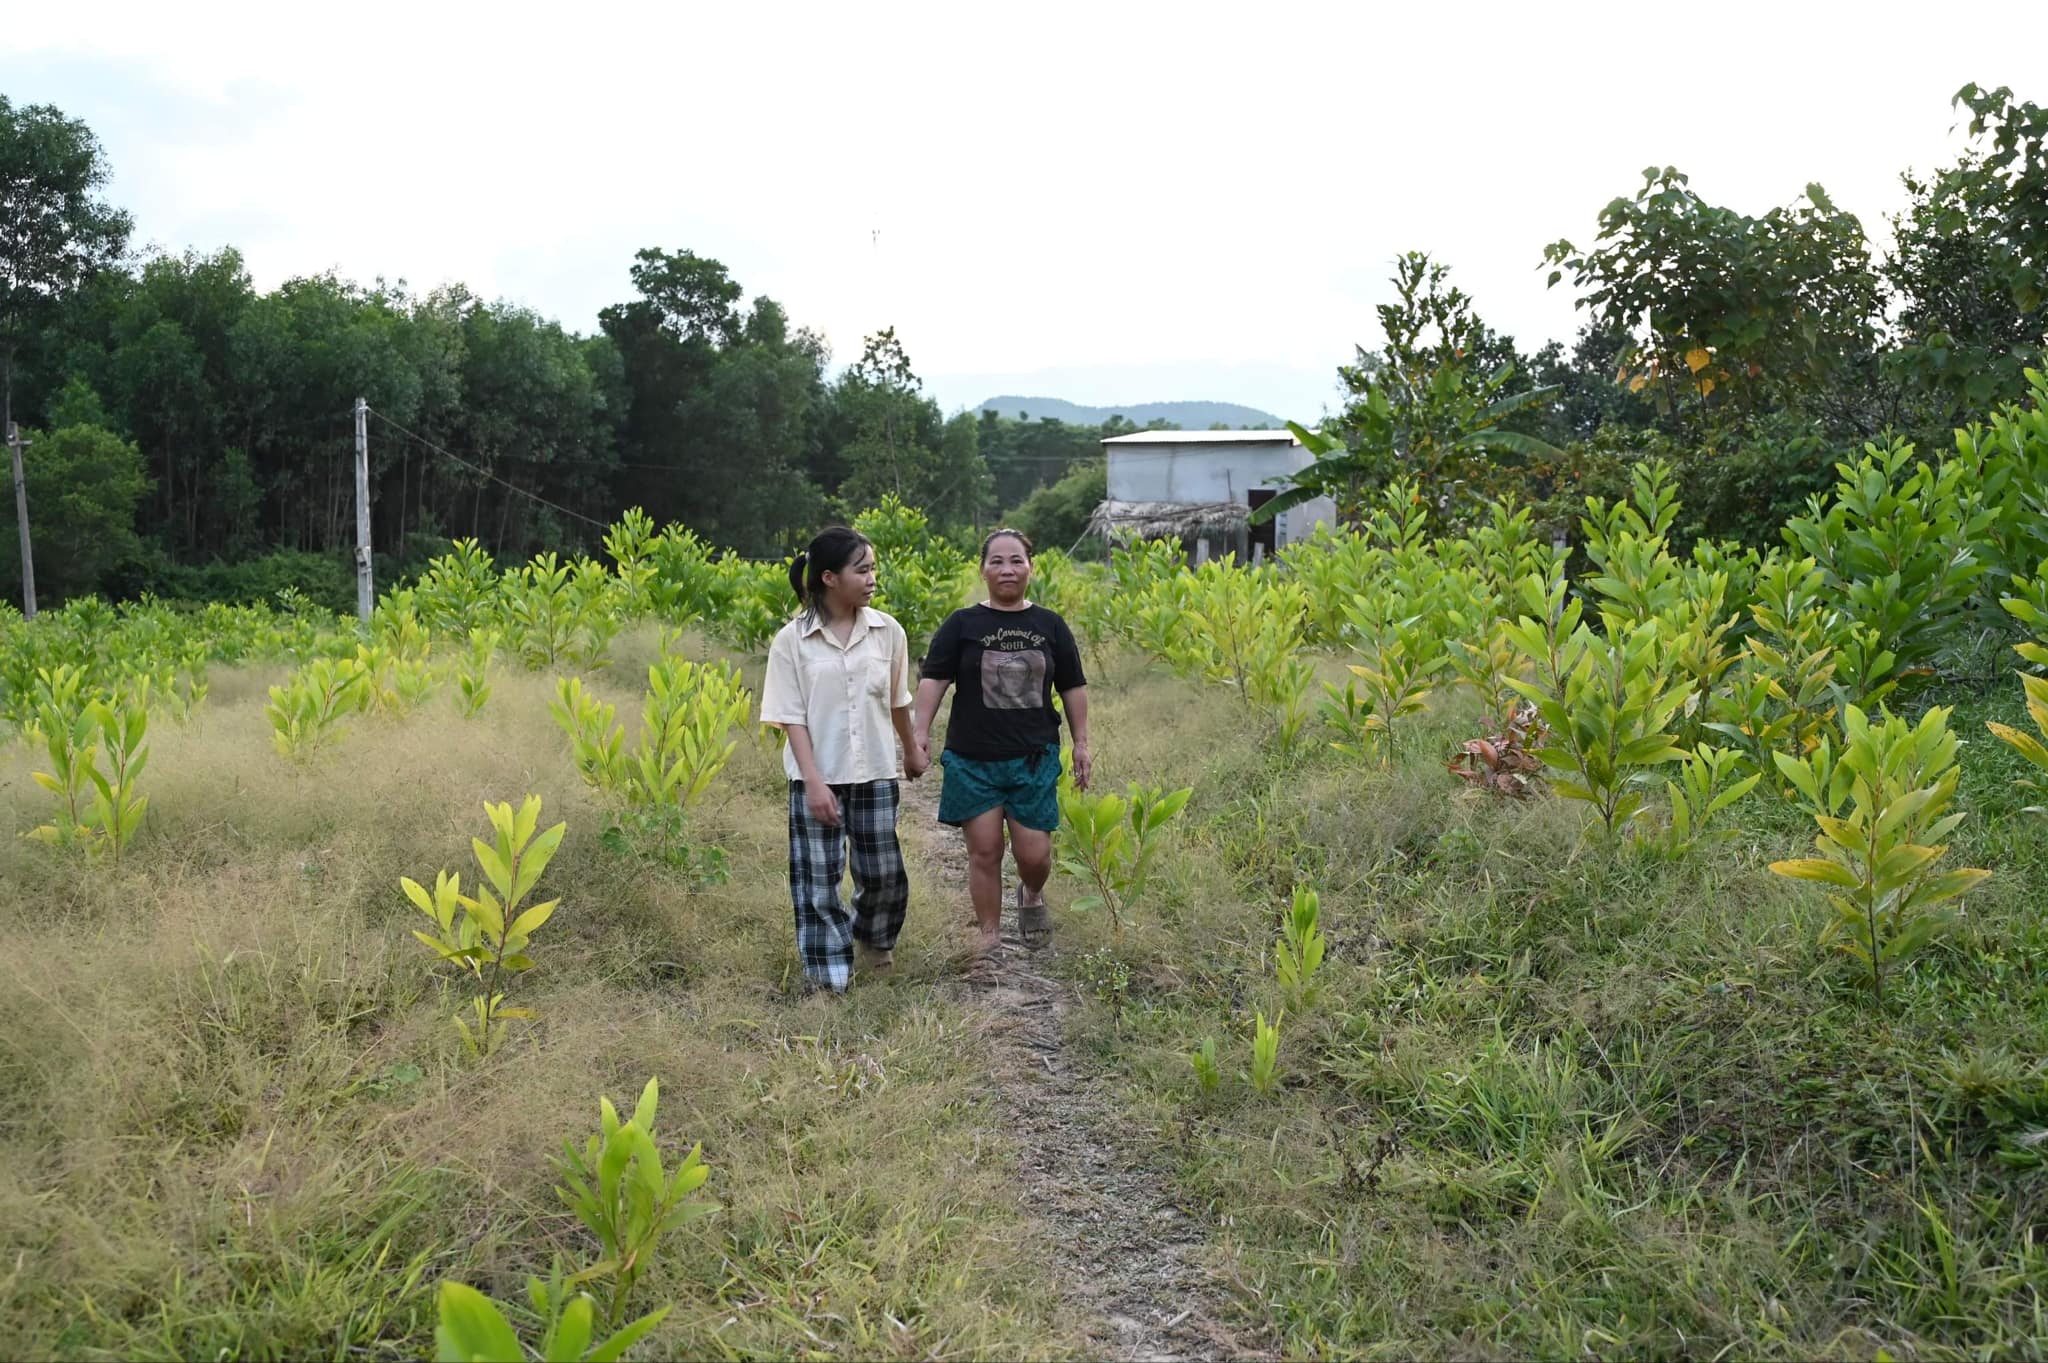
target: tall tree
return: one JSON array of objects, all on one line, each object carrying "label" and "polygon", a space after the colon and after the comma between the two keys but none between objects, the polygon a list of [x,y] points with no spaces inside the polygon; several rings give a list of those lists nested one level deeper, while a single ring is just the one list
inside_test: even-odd
[{"label": "tall tree", "polygon": [[1945,421],[1982,414],[2002,401],[2017,400],[2026,392],[2023,372],[2048,346],[2048,108],[2017,100],[2005,86],[1986,92],[1972,83],[1956,94],[1955,104],[1969,108],[1972,145],[1955,165],[1926,179],[1902,175],[1911,200],[1906,211],[1893,219],[1895,244],[1884,273],[1899,296],[1900,344],[1892,366],[1934,401],[1934,416]]},{"label": "tall tree", "polygon": [[1585,250],[1563,239],[1545,249],[1552,287],[1569,275],[1599,330],[1629,334],[1635,342],[1619,376],[1635,391],[1647,389],[1663,410],[1688,412],[1697,426],[1726,406],[1750,413],[1800,394],[1849,395],[1867,383],[1875,353],[1883,299],[1860,221],[1835,206],[1820,184],[1809,184],[1800,200],[1757,217],[1708,203],[1689,187],[1688,177],[1671,167],[1650,167],[1636,195],[1614,199],[1601,213],[1595,244]]},{"label": "tall tree", "polygon": [[111,173],[101,145],[85,124],[48,105],[17,106],[0,94],[0,431],[12,416],[13,370],[16,356],[35,327],[48,321],[68,293],[117,260],[124,250],[132,223],[128,215],[106,203],[100,195]]},{"label": "tall tree", "polygon": [[700,431],[694,430],[685,407],[709,381],[722,349],[738,340],[741,323],[735,307],[743,291],[720,262],[685,250],[673,252],[651,248],[639,251],[629,273],[639,298],[602,310],[599,323],[620,354],[629,397],[623,440],[626,461],[638,467],[642,505],[658,520],[683,522],[699,528],[714,509],[703,492],[717,451],[706,447]]},{"label": "tall tree", "polygon": [[1259,507],[1252,519],[1262,522],[1310,497],[1333,496],[1342,515],[1353,514],[1367,490],[1398,477],[1414,478],[1429,497],[1434,514],[1454,519],[1475,500],[1502,491],[1502,462],[1556,454],[1546,441],[1511,424],[1553,397],[1553,389],[1532,387],[1520,377],[1512,340],[1491,331],[1478,316],[1468,295],[1448,282],[1449,267],[1413,251],[1396,261],[1395,301],[1376,308],[1386,341],[1376,354],[1357,347],[1357,360],[1337,371],[1353,400],[1322,433],[1294,428],[1317,459],[1288,489]]}]

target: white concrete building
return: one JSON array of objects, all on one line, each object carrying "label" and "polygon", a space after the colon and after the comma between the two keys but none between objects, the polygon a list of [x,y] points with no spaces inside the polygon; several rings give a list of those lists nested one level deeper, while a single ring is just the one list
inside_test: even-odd
[{"label": "white concrete building", "polygon": [[1335,502],[1328,498],[1313,499],[1284,512],[1263,526],[1247,526],[1248,513],[1287,486],[1287,477],[1310,465],[1312,457],[1289,430],[1255,431],[1144,431],[1106,439],[1108,501],[1097,511],[1096,523],[1106,534],[1145,537],[1177,524],[1195,562],[1214,554],[1235,552],[1248,561],[1260,560],[1284,546],[1309,537],[1318,524],[1336,524]]}]

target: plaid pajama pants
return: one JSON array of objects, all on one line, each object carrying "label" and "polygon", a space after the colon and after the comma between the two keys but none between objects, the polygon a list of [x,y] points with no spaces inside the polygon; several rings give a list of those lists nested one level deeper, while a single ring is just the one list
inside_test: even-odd
[{"label": "plaid pajama pants", "polygon": [[[880,951],[892,949],[905,920],[909,891],[908,876],[896,834],[899,793],[896,780],[831,786],[841,803],[843,823],[837,827],[820,824],[807,812],[802,781],[789,783],[790,878],[797,946],[804,971],[811,980],[836,991],[845,989],[851,980],[855,940]],[[849,850],[855,887],[850,912],[840,894]]]}]

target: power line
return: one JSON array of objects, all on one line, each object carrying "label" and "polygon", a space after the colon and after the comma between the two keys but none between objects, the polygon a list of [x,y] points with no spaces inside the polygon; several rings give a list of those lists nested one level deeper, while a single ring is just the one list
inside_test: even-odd
[{"label": "power line", "polygon": [[[367,412],[385,425],[431,450],[519,495],[526,497],[558,512],[607,532],[612,529],[612,524],[585,515],[509,482],[397,423],[373,408],[366,408]],[[784,559],[737,555],[726,549],[723,556],[738,558],[755,563],[782,563]]]},{"label": "power line", "polygon": [[608,523],[573,510],[500,477],[489,470],[473,463],[397,423],[371,407],[368,413],[390,428],[486,479],[502,486],[508,490],[574,519],[593,526],[602,531],[609,531],[611,527]]}]

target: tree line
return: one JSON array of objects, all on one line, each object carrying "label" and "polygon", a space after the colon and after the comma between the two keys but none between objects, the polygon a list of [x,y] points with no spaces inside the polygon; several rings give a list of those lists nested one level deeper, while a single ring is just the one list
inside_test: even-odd
[{"label": "tree line", "polygon": [[[827,342],[767,295],[748,296],[723,263],[688,250],[642,249],[629,267],[630,297],[602,310],[595,334],[581,335],[531,310],[453,286],[424,293],[322,273],[261,292],[234,247],[132,258],[129,215],[105,200],[108,159],[88,126],[49,106],[19,107],[0,97],[0,394],[33,441],[26,464],[39,585],[46,600],[80,592],[249,595],[289,584],[340,594],[354,543],[353,401],[368,399],[373,548],[387,574],[422,562],[454,536],[473,536],[506,561],[544,549],[595,550],[608,523],[633,504],[744,555],[780,555],[817,523],[897,495],[948,531],[966,532],[1098,452],[1101,430],[940,411],[892,329],[867,337],[859,357],[835,374]],[[0,532],[0,584],[18,596],[18,557],[11,518]]]},{"label": "tree line", "polygon": [[[90,127],[50,106],[16,106],[0,99],[0,403],[33,440],[25,466],[43,594],[262,595],[286,585],[345,600],[354,534],[352,401],[369,400],[374,548],[385,576],[421,562],[453,536],[474,536],[503,559],[597,547],[604,526],[632,504],[745,555],[779,555],[812,525],[895,495],[953,534],[1008,518],[1052,544],[1072,542],[1105,492],[1100,440],[1136,427],[1021,420],[999,412],[942,413],[892,329],[865,338],[860,356],[835,374],[828,344],[768,296],[749,296],[721,262],[685,249],[642,249],[629,267],[630,297],[602,310],[593,335],[456,285],[428,292],[316,274],[259,292],[236,249],[132,256],[130,217],[104,197],[110,166]],[[1442,263],[1416,252],[1396,261],[1395,299],[1377,310],[1383,342],[1336,368],[1343,408],[1308,434],[1320,457],[1304,484],[1354,504],[1396,476],[1417,477],[1446,519],[1503,490],[1532,502],[1562,531],[1585,492],[1617,492],[1636,457],[1660,454],[1680,467],[1691,532],[1763,539],[1863,441],[1893,430],[1930,440],[2019,396],[2048,339],[2048,114],[2006,91],[1964,87],[1968,142],[1952,166],[1902,177],[1909,197],[1883,254],[1818,183],[1761,216],[1709,203],[1675,167],[1656,167],[1599,213],[1588,245],[1561,240],[1543,251],[1553,285],[1573,287],[1587,321],[1573,342],[1527,352],[1485,322]],[[0,516],[0,586],[19,591],[13,522]]]}]

